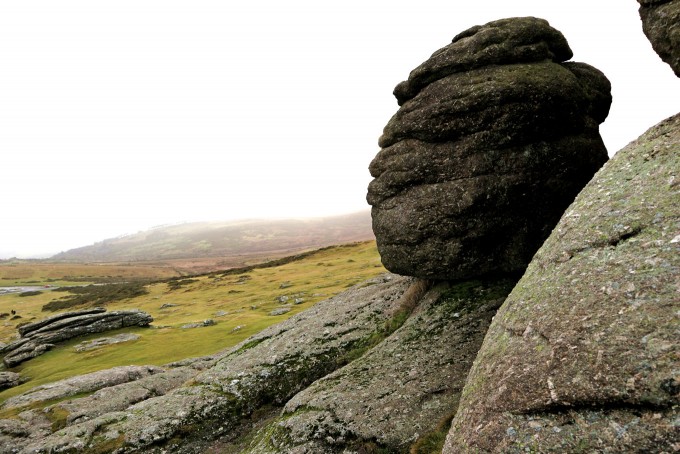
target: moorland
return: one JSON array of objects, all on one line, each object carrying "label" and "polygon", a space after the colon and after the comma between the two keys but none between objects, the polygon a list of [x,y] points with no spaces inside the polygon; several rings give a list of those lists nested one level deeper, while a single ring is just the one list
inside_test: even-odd
[{"label": "moorland", "polygon": [[[58,345],[47,353],[10,369],[28,380],[19,386],[0,392],[0,402],[36,386],[57,380],[122,365],[161,365],[191,357],[210,355],[233,346],[270,325],[280,322],[358,283],[384,272],[374,241],[368,240],[301,251],[303,243],[294,248],[295,254],[278,257],[285,248],[261,248],[260,255],[236,255],[225,261],[240,265],[232,268],[212,261],[207,271],[190,273],[189,268],[177,269],[175,260],[143,260],[135,262],[96,262],[16,260],[0,261],[0,286],[31,286],[39,290],[0,295],[0,342],[7,343],[17,338],[17,327],[57,314],[93,307],[105,307],[108,311],[138,309],[151,314],[154,320],[149,328],[135,327],[81,337]],[[76,351],[77,344],[123,332],[139,335],[134,340],[83,351]],[[180,260],[192,262],[188,256]]]}]

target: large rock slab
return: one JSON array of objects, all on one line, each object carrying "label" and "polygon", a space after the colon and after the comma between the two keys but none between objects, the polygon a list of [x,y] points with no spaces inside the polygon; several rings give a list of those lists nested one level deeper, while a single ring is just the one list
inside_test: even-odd
[{"label": "large rock slab", "polygon": [[152,316],[145,312],[138,310],[124,310],[107,312],[102,307],[88,310],[59,314],[37,322],[28,324],[19,328],[20,338],[2,348],[0,352],[5,353],[3,361],[6,367],[11,368],[40,355],[51,349],[54,345],[76,337],[134,326],[148,326],[153,320]]},{"label": "large rock slab", "polygon": [[108,387],[137,380],[163,371],[163,369],[155,366],[123,366],[73,377],[52,383],[35,387],[24,393],[7,399],[2,405],[3,409],[15,408],[52,400],[61,399],[79,394],[93,392]]},{"label": "large rock slab", "polygon": [[316,382],[296,395],[286,404],[282,416],[261,431],[257,442],[243,452],[258,453],[327,453],[358,452],[407,452],[411,446],[428,437],[453,416],[468,372],[494,314],[514,285],[514,280],[467,281],[453,284],[440,284],[422,298],[413,314],[397,331],[357,360]]},{"label": "large rock slab", "polygon": [[609,82],[600,71],[583,63],[562,63],[572,55],[564,37],[544,20],[533,18],[514,18],[497,21],[465,31],[411,73],[408,80],[398,85],[394,92],[402,106],[388,123],[379,141],[382,148],[369,167],[374,180],[369,184],[367,200],[372,206],[373,226],[383,264],[393,272],[430,279],[465,279],[484,274],[521,272],[552,229],[566,207],[608,157],[597,127],[607,116],[611,100]]},{"label": "large rock slab", "polygon": [[644,34],[645,34],[651,43],[654,50],[661,58],[665,62],[672,68],[676,76],[680,77],[680,0],[637,0],[640,4],[639,12],[642,20]]},{"label": "large rock slab", "polygon": [[[121,449],[127,452],[203,452],[204,443],[219,436],[233,436],[240,422],[262,407],[282,405],[295,394],[313,382],[345,364],[351,358],[350,354],[374,335],[394,314],[400,306],[400,298],[411,284],[413,279],[389,275],[385,275],[354,287],[250,338],[227,352],[223,353],[215,363],[183,385],[148,399],[139,383],[126,387],[133,400],[139,397],[143,399],[125,408],[126,401],[113,405],[102,414],[90,410],[91,406],[73,402],[57,406],[75,417],[66,419],[66,426],[51,435],[36,437],[22,445],[21,453],[39,453],[95,450],[99,452],[110,452]],[[101,390],[96,399],[113,392]],[[7,428],[21,433],[20,428]]]},{"label": "large rock slab", "polygon": [[586,187],[560,221],[494,319],[469,376],[444,452],[569,452],[676,452],[680,443],[678,416],[680,384],[678,351],[680,304],[680,114],[654,127],[615,155]]}]

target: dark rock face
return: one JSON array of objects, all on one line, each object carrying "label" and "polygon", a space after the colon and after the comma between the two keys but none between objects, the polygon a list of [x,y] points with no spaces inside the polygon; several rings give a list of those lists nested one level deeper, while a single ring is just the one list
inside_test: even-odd
[{"label": "dark rock face", "polygon": [[0,391],[6,389],[14,387],[19,385],[22,381],[20,374],[12,372],[6,371],[2,371],[0,374]]},{"label": "dark rock face", "polygon": [[25,325],[19,328],[21,338],[3,347],[0,352],[5,354],[3,361],[6,367],[10,368],[44,353],[50,349],[57,343],[88,334],[103,332],[131,326],[148,326],[154,319],[148,314],[139,310],[107,312],[102,308],[60,314],[41,321]]},{"label": "dark rock face", "polygon": [[534,452],[675,452],[680,444],[679,418],[680,380],[678,373],[678,316],[680,309],[677,278],[680,273],[680,211],[680,114],[657,125],[615,155],[592,180],[572,204],[495,317],[469,375],[444,453],[477,452],[520,453],[528,447]]},{"label": "dark rock face", "polygon": [[373,180],[369,186],[367,200],[372,206],[373,225],[384,266],[395,273],[431,279],[464,279],[485,274],[521,272],[552,229],[566,207],[608,157],[597,127],[607,116],[611,101],[609,81],[598,70],[582,63],[561,63],[572,55],[563,36],[544,20],[533,18],[514,18],[497,21],[465,31],[411,73],[408,80],[398,85],[394,93],[402,106],[386,126],[379,142],[382,149],[370,165]]},{"label": "dark rock face", "polygon": [[639,12],[642,20],[643,28],[644,33],[650,41],[654,50],[661,58],[665,62],[670,65],[676,75],[680,78],[680,0],[637,0],[640,4]]}]

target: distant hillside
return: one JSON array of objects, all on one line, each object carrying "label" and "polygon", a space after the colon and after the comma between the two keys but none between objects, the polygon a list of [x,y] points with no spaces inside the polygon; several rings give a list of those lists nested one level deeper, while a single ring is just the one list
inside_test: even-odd
[{"label": "distant hillside", "polygon": [[189,223],[155,228],[150,230],[98,242],[92,245],[69,250],[58,254],[49,259],[56,261],[90,262],[166,261],[171,260],[220,257],[278,255],[278,254],[337,244],[373,239],[370,213],[367,211],[347,215],[324,218],[276,220],[245,220],[241,221]]}]

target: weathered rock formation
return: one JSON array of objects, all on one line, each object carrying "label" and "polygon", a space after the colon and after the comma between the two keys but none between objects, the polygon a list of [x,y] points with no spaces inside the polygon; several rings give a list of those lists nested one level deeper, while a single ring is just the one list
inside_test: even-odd
[{"label": "weathered rock formation", "polygon": [[663,61],[670,65],[676,75],[680,78],[680,0],[637,0],[640,4],[639,12],[642,20],[643,30],[645,34],[652,44],[653,48]]},{"label": "weathered rock formation", "polygon": [[609,81],[598,70],[583,63],[563,62],[571,57],[572,53],[564,37],[544,20],[528,17],[501,20],[472,28],[456,36],[452,43],[434,53],[430,59],[411,72],[409,79],[396,87],[395,94],[401,107],[386,126],[378,144],[383,148],[369,166],[374,179],[369,186],[367,199],[372,206],[373,225],[384,266],[393,272],[430,279],[465,279],[483,274],[521,273],[573,198],[607,159],[607,153],[599,135],[598,126],[607,116],[611,101]]},{"label": "weathered rock formation", "polygon": [[[0,422],[0,453],[11,452],[18,446],[26,453],[95,449],[106,452],[121,448],[130,451],[152,452],[170,448],[174,452],[204,452],[205,444],[217,437],[234,437],[239,426],[254,412],[269,405],[282,405],[298,392],[349,361],[370,343],[399,310],[403,293],[412,284],[412,279],[388,275],[368,281],[349,290],[254,336],[215,359],[204,362],[209,368],[185,382],[190,373],[183,377],[183,385],[160,393],[148,392],[149,386],[138,381],[128,383],[110,391],[102,389],[92,396],[58,404],[58,414],[68,414],[60,420],[65,427],[55,433],[30,431],[30,421],[36,417],[33,412],[21,412],[18,420]],[[96,403],[104,396],[121,396],[103,406],[103,413]],[[16,407],[26,404],[25,397],[18,396],[10,405]],[[182,362],[172,368],[187,367]]]},{"label": "weathered rock formation", "polygon": [[2,408],[16,408],[30,405],[39,402],[61,399],[78,394],[92,392],[100,389],[138,380],[149,375],[156,374],[164,370],[153,366],[124,366],[74,377],[46,385],[36,387],[21,395],[9,398],[3,403]]},{"label": "weathered rock formation", "polygon": [[[118,368],[39,387],[4,402],[3,413],[17,416],[0,420],[0,453],[105,452],[188,453],[432,453],[447,440],[444,453],[523,452],[673,452],[679,446],[677,329],[680,304],[678,285],[680,234],[680,115],[662,123],[615,156],[576,199],[530,265],[521,282],[493,274],[520,271],[534,234],[547,235],[552,207],[529,191],[542,191],[551,202],[568,203],[564,187],[571,191],[605,158],[596,128],[609,107],[608,84],[601,74],[584,64],[557,63],[571,56],[563,37],[540,19],[526,18],[500,21],[470,29],[412,73],[395,91],[402,107],[381,140],[393,140],[372,163],[382,170],[370,187],[382,229],[387,215],[406,218],[392,226],[396,233],[406,224],[433,234],[434,225],[443,222],[452,233],[434,237],[437,245],[458,244],[431,256],[422,275],[458,279],[434,282],[389,274],[370,280],[265,330],[224,352],[158,367]],[[447,97],[460,99],[439,104],[425,98]],[[24,330],[27,336],[58,320]],[[512,206],[511,198],[536,205]],[[490,249],[487,264],[481,255],[485,247]],[[427,208],[422,218],[412,210]],[[577,169],[570,160],[586,162]],[[471,238],[478,227],[482,236]]]},{"label": "weathered rock formation", "polygon": [[21,336],[18,340],[4,346],[0,351],[5,354],[3,361],[6,367],[13,367],[25,361],[40,355],[51,349],[56,344],[80,336],[113,330],[131,326],[148,326],[154,319],[148,314],[139,310],[106,312],[105,308],[97,308],[88,310],[59,314],[37,322],[21,326],[18,330]]},{"label": "weathered rock formation", "polygon": [[22,377],[18,373],[6,371],[2,371],[0,374],[0,391],[9,388],[17,386],[22,383]]},{"label": "weathered rock formation", "polygon": [[514,285],[514,280],[501,279],[438,285],[422,297],[417,297],[417,308],[400,329],[349,365],[320,379],[288,401],[281,416],[270,423],[243,452],[262,453],[328,453],[361,452],[408,452],[409,447],[424,439],[453,416],[469,369],[494,314]]},{"label": "weathered rock formation", "polygon": [[680,246],[680,114],[657,125],[615,155],[581,193],[534,258],[524,275],[495,317],[468,378],[458,412],[448,438],[445,453],[478,452],[569,452],[676,452],[680,443],[679,417],[680,383],[678,354]]}]

